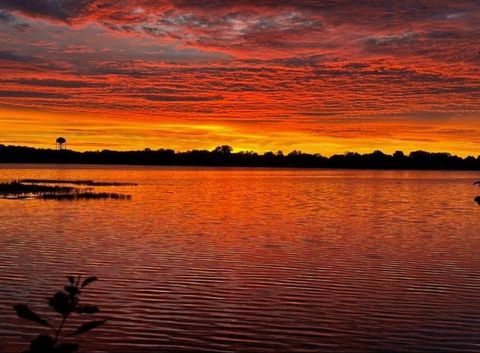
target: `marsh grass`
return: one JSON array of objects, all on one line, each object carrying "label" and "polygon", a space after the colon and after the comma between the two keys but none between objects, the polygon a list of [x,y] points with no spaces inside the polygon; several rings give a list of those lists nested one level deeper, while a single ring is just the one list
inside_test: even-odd
[{"label": "marsh grass", "polygon": [[80,191],[80,192],[69,193],[63,194],[55,194],[49,193],[43,194],[38,196],[38,198],[45,200],[71,201],[76,200],[98,200],[102,199],[123,200],[131,200],[131,195],[120,194],[116,193],[104,193],[84,192]]},{"label": "marsh grass", "polygon": [[62,184],[76,185],[87,186],[136,186],[139,185],[135,183],[113,182],[98,182],[91,180],[65,180],[43,179],[22,179],[17,182],[25,184],[57,184],[55,185]]},{"label": "marsh grass", "polygon": [[93,186],[113,186],[136,185],[125,183],[99,183],[92,181],[71,181],[59,180],[61,181],[49,180],[23,179],[25,180],[16,180],[9,182],[0,183],[0,198],[7,199],[27,199],[32,198],[46,200],[71,201],[78,200],[99,200],[103,199],[118,200],[131,200],[131,195],[117,193],[103,192],[94,192],[93,187],[83,188],[61,185],[66,184]]},{"label": "marsh grass", "polygon": [[52,194],[66,194],[70,193],[75,192],[76,189],[72,187],[62,186],[43,185],[25,184],[19,181],[10,181],[12,182],[0,183],[0,196],[17,196],[24,197],[30,195],[40,195],[49,193]]}]

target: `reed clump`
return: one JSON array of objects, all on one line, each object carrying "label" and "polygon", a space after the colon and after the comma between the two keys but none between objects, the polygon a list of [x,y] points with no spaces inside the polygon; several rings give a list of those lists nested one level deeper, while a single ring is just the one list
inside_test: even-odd
[{"label": "reed clump", "polygon": [[70,180],[42,179],[22,179],[17,182],[25,184],[67,184],[71,185],[94,186],[137,186],[137,183],[115,182],[98,182],[91,180]]},{"label": "reed clump", "polygon": [[69,193],[63,194],[53,194],[49,193],[43,194],[38,196],[38,198],[45,200],[71,201],[76,200],[98,200],[102,199],[123,200],[131,200],[131,195],[120,194],[116,193],[104,193],[84,192],[80,191],[80,192]]},{"label": "reed clump", "polygon": [[[100,200],[104,199],[115,200],[131,200],[131,195],[108,192],[93,192],[93,186],[114,186],[137,185],[132,183],[107,183],[91,181],[69,180],[58,180],[60,181],[45,179],[23,179],[0,183],[0,198],[7,199],[31,199],[54,200],[63,201],[86,200]],[[66,184],[89,186],[88,188],[82,188],[71,186],[66,186]]]},{"label": "reed clump", "polygon": [[44,185],[26,184],[15,180],[15,181],[0,183],[0,196],[5,197],[17,197],[21,198],[26,197],[33,194],[39,195],[50,194],[66,194],[74,192],[75,188],[66,186],[48,185]]}]

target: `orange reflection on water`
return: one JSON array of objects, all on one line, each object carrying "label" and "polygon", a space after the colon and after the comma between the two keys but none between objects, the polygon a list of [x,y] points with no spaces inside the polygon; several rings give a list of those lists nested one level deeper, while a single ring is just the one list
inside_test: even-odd
[{"label": "orange reflection on water", "polygon": [[[1,179],[37,178],[84,179],[139,182],[140,186],[116,187],[114,191],[132,194],[132,201],[49,202],[33,200],[23,202],[0,200],[0,232],[2,290],[0,304],[25,300],[43,303],[45,290],[63,282],[62,275],[79,272],[98,275],[102,280],[92,288],[106,315],[115,319],[95,334],[95,346],[90,338],[82,342],[87,349],[110,352],[174,350],[247,351],[283,352],[292,351],[367,352],[373,349],[399,351],[409,345],[417,352],[468,351],[479,345],[477,331],[480,319],[477,308],[479,283],[474,275],[480,267],[476,250],[480,244],[477,207],[472,201],[476,191],[470,186],[476,174],[467,172],[408,172],[305,170],[111,167],[50,167],[14,166],[1,168]],[[8,347],[17,347],[16,331],[26,336],[30,331],[14,318],[8,305],[0,305],[0,334]],[[453,337],[448,343],[438,337]]]}]

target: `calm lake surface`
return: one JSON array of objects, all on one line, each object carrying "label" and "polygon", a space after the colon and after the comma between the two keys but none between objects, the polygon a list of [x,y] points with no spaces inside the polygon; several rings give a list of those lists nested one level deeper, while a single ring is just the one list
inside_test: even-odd
[{"label": "calm lake surface", "polygon": [[85,300],[98,303],[111,322],[80,339],[83,352],[157,352],[161,351],[244,352],[480,352],[480,208],[472,200],[480,191],[472,186],[479,173],[457,172],[303,170],[60,166],[0,165],[0,179],[4,181],[21,178],[91,179],[101,181],[138,182],[138,186],[97,188],[132,194],[132,201],[82,201],[0,200],[0,352],[19,352],[38,327],[16,318],[10,304],[27,301],[40,312],[48,313],[45,298],[65,283],[65,275],[81,273],[95,275],[102,279],[93,285]]}]

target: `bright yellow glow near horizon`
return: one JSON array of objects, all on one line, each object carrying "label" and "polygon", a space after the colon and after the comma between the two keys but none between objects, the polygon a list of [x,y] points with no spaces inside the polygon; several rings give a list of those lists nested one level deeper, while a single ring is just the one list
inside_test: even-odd
[{"label": "bright yellow glow near horizon", "polygon": [[[67,139],[69,148],[80,151],[109,149],[116,150],[135,150],[169,148],[179,151],[195,149],[213,149],[216,145],[226,144],[231,145],[235,151],[275,152],[281,150],[286,153],[296,150],[311,153],[319,153],[326,156],[351,151],[362,153],[368,153],[378,149],[386,153],[392,153],[397,150],[402,150],[407,153],[416,150],[423,150],[435,152],[448,152],[462,156],[478,155],[475,141],[468,143],[446,137],[437,141],[433,140],[429,134],[436,135],[435,128],[428,129],[422,127],[424,139],[419,139],[415,133],[416,125],[411,123],[407,129],[402,122],[404,131],[392,136],[387,132],[396,128],[394,124],[379,123],[358,125],[366,132],[357,136],[341,137],[342,125],[324,126],[316,135],[305,129],[296,130],[287,125],[279,124],[273,128],[269,126],[256,126],[254,133],[247,124],[195,123],[191,121],[185,122],[178,121],[158,122],[151,120],[105,118],[101,120],[85,114],[76,114],[8,109],[2,108],[0,112],[0,129],[2,135],[1,145],[20,145],[44,148],[54,148],[56,138],[61,135]],[[440,129],[454,129],[456,126],[441,126]],[[379,131],[384,131],[387,137],[382,137]],[[369,130],[377,136],[368,136]]]}]

